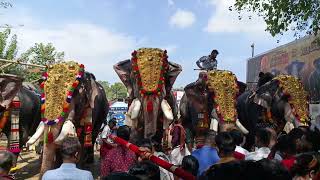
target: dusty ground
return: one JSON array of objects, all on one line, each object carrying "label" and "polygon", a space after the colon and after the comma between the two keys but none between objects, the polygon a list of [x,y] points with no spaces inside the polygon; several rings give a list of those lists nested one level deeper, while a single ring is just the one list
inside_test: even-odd
[{"label": "dusty ground", "polygon": [[[16,172],[15,177],[17,179],[27,179],[34,180],[39,179],[40,164],[39,155],[34,151],[25,152],[27,151],[21,153],[21,158],[20,156],[18,160],[18,164],[19,170]],[[87,170],[89,170],[92,172],[95,179],[99,179],[99,168],[100,164],[99,159],[99,154],[97,151],[95,154],[95,162],[93,165],[91,164],[88,165]]]}]

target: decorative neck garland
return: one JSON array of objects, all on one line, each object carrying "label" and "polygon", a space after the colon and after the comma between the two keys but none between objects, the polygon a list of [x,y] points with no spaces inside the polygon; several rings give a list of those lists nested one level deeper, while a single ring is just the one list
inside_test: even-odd
[{"label": "decorative neck garland", "polygon": [[237,79],[235,75],[231,72],[229,71],[218,70],[214,70],[209,72],[208,71],[207,82],[209,90],[214,92],[214,96],[213,97],[215,105],[215,108],[219,119],[227,123],[235,122],[237,118],[236,103],[236,99],[239,92],[239,88],[237,83]]},{"label": "decorative neck garland", "polygon": [[[133,51],[131,60],[132,68],[133,72],[136,78],[140,91],[139,91],[142,96],[149,95],[159,96],[161,95],[161,91],[164,85],[165,81],[165,76],[169,68],[168,61],[167,51],[162,51],[162,55],[156,54],[155,55],[154,51],[159,51],[159,49],[144,48],[134,52]],[[153,56],[157,55],[161,56],[160,76],[157,83],[157,87],[153,89],[150,90],[150,87],[147,91],[141,77],[140,70],[138,63],[142,58],[140,59],[139,60],[140,52],[150,56],[150,55]],[[157,67],[143,67],[146,68],[150,68],[151,71],[154,70],[151,68],[159,68]],[[156,72],[149,72],[150,74],[146,75],[151,77],[151,74]]]},{"label": "decorative neck garland", "polygon": [[44,89],[45,83],[49,76],[47,72],[43,73],[43,75],[42,77],[44,81],[42,82],[40,86],[42,91],[41,98],[41,120],[46,124],[50,126],[60,122],[64,122],[65,118],[65,117],[69,111],[69,107],[72,99],[74,90],[78,87],[79,83],[82,78],[84,74],[84,65],[82,64],[80,64],[79,72],[78,72],[72,85],[69,89],[67,93],[67,97],[66,100],[63,105],[63,109],[60,115],[60,116],[53,120],[50,120],[45,117],[45,99],[46,101]]},{"label": "decorative neck garland", "polygon": [[280,75],[274,78],[279,84],[279,86],[285,95],[289,96],[289,101],[287,102],[291,105],[292,111],[294,115],[299,121],[301,123],[305,125],[307,125],[309,111],[308,108],[308,103],[307,99],[308,99],[307,93],[304,88],[301,82],[296,77],[288,75]]}]

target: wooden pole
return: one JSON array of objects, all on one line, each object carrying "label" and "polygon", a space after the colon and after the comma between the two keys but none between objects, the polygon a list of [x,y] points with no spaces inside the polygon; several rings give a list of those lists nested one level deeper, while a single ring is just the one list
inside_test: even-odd
[{"label": "wooden pole", "polygon": [[10,63],[14,63],[22,65],[31,66],[43,68],[46,68],[46,66],[34,64],[20,62],[19,60],[12,60],[0,59],[0,62]]}]

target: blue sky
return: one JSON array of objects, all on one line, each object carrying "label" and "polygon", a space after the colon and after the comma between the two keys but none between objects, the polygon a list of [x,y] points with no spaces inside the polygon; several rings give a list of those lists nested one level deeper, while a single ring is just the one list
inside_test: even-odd
[{"label": "blue sky", "polygon": [[[260,53],[293,40],[292,36],[285,36],[273,38],[265,31],[266,25],[261,19],[255,16],[250,20],[247,15],[239,22],[237,13],[228,11],[228,7],[233,4],[233,0],[100,0],[45,0],[41,1],[31,0],[15,0],[11,9],[1,11],[0,18],[0,24],[8,23],[14,26],[21,24],[25,26],[13,29],[18,36],[19,53],[21,53],[37,42],[51,42],[61,51],[65,51],[67,60],[75,60],[84,64],[87,70],[93,72],[99,80],[105,80],[112,83],[120,81],[113,70],[112,65],[121,60],[129,58],[132,51],[141,47],[158,47],[168,50],[169,60],[181,64],[183,69],[175,84],[176,87],[184,86],[197,78],[198,72],[193,70],[196,66],[195,61],[204,55],[208,55],[212,49],[218,49],[220,53],[218,57],[218,68],[234,71],[240,81],[245,81],[246,71],[246,61],[251,55],[250,45],[254,42],[256,47],[255,52]],[[278,38],[282,41],[277,43]]]}]

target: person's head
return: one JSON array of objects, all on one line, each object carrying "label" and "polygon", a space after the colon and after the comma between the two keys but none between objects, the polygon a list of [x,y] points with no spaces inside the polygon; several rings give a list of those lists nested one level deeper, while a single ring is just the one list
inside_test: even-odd
[{"label": "person's head", "polygon": [[230,135],[231,135],[234,141],[234,142],[237,146],[241,146],[242,143],[243,145],[244,140],[244,136],[241,131],[238,130],[238,129],[234,129],[230,131]]},{"label": "person's head", "polygon": [[8,174],[13,165],[14,157],[14,156],[11,152],[7,151],[0,151],[0,173],[4,174]]},{"label": "person's head", "polygon": [[236,146],[234,142],[232,137],[229,132],[220,132],[215,138],[216,144],[218,148],[220,157],[233,156],[233,154],[235,150]]},{"label": "person's head", "polygon": [[266,159],[262,159],[262,160],[255,162],[259,164],[260,164],[261,170],[262,170],[260,176],[264,176],[264,178],[262,179],[283,180],[290,180],[291,178],[290,174],[289,173],[279,162],[272,160]]},{"label": "person's head", "polygon": [[117,136],[127,141],[130,139],[130,135],[131,131],[130,127],[126,125],[122,126],[120,126],[117,130]]},{"label": "person's head", "polygon": [[156,180],[160,180],[160,171],[159,167],[150,161],[141,161],[134,165],[129,169],[129,174],[139,178],[141,180],[151,180],[149,179]]},{"label": "person's head", "polygon": [[161,138],[159,142],[159,138],[156,136],[154,136],[151,138],[152,148],[153,153],[154,151],[157,152],[163,152],[163,148],[161,142]]},{"label": "person's head", "polygon": [[270,139],[269,148],[271,148],[276,144],[277,140],[277,134],[275,130],[271,128],[266,128],[266,130],[270,132]]},{"label": "person's head", "polygon": [[138,180],[140,179],[136,177],[127,173],[123,172],[115,172],[117,173],[112,173],[106,177],[103,177],[102,180]]},{"label": "person's head", "polygon": [[236,179],[239,180],[243,180],[242,175],[241,173],[243,172],[241,168],[241,162],[237,161],[232,162],[219,164],[216,164],[212,166],[204,173],[200,179],[207,180],[215,179],[232,180]]},{"label": "person's head", "polygon": [[217,133],[213,130],[209,130],[205,135],[205,145],[215,147],[216,143],[215,142],[215,138]]},{"label": "person's head", "polygon": [[256,130],[255,143],[258,148],[263,147],[269,147],[271,136],[271,135],[270,131],[267,130],[263,128]]},{"label": "person's head", "polygon": [[211,51],[210,57],[211,59],[215,59],[216,57],[219,53],[216,49],[215,49]]},{"label": "person's head", "polygon": [[279,150],[283,158],[285,158],[289,156],[295,155],[296,153],[296,145],[294,140],[292,139],[287,135],[282,135],[284,136],[279,137],[277,144],[275,146],[277,150]]},{"label": "person's head", "polygon": [[110,129],[114,129],[112,128],[116,127],[117,123],[116,118],[111,118],[113,119],[109,120],[108,125],[110,128]]},{"label": "person's head", "polygon": [[77,137],[66,137],[62,142],[61,148],[60,151],[61,155],[63,159],[63,161],[69,161],[74,162],[74,163],[78,161],[78,158],[81,147],[81,145]]},{"label": "person's head", "polygon": [[192,155],[188,155],[184,157],[182,161],[181,168],[195,176],[197,176],[197,174],[199,167],[199,163],[197,159],[193,156]]},{"label": "person's head", "polygon": [[291,130],[288,134],[288,136],[290,139],[291,140],[295,143],[296,148],[296,152],[299,153],[303,151],[302,149],[303,149],[301,141],[302,136],[305,134],[303,130],[299,128],[295,128]]},{"label": "person's head", "polygon": [[314,153],[305,153],[298,156],[297,157],[295,162],[290,172],[294,180],[295,179],[314,179],[316,175],[317,176],[319,172],[320,164],[318,157],[318,154]]}]

